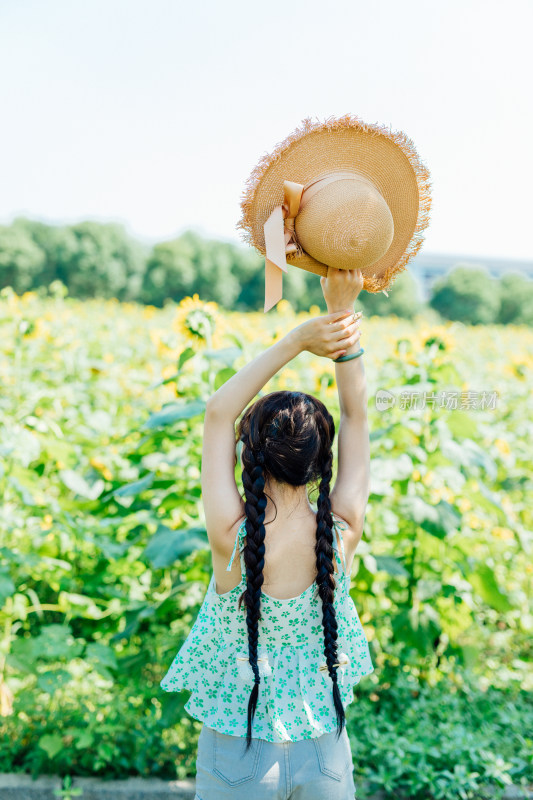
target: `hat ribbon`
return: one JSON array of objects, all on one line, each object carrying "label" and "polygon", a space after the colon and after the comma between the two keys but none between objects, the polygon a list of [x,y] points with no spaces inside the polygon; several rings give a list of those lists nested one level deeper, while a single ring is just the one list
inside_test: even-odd
[{"label": "hat ribbon", "polygon": [[370,180],[357,171],[346,169],[332,171],[304,185],[286,180],[284,182],[284,199],[283,204],[274,208],[264,224],[265,246],[266,251],[265,264],[265,300],[264,311],[266,312],[282,299],[282,278],[283,272],[287,273],[286,254],[296,252],[301,255],[303,249],[297,240],[295,232],[295,219],[298,214],[315,194],[330,183],[340,180],[353,179],[366,183],[370,186],[374,185]]},{"label": "hat ribbon", "polygon": [[282,299],[282,278],[283,272],[287,273],[286,253],[302,252],[302,248],[297,241],[294,226],[296,217],[300,209],[300,202],[305,185],[285,180],[284,185],[284,200],[282,205],[275,207],[264,224],[265,245],[266,249],[265,266],[265,299],[264,312],[266,312]]}]

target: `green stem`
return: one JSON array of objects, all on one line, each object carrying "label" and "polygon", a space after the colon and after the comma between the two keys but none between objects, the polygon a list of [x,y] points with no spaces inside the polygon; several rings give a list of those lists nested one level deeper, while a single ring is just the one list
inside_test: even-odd
[{"label": "green stem", "polygon": [[416,537],[416,525],[412,529],[414,533],[409,565],[409,573],[410,573],[408,585],[407,600],[409,607],[413,607],[414,592],[416,584],[415,572],[416,556],[418,544]]}]

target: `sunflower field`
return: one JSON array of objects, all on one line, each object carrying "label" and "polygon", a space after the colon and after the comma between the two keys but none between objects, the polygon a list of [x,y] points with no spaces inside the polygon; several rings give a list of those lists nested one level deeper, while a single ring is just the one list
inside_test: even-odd
[{"label": "sunflower field", "polygon": [[[57,281],[45,292],[0,291],[0,490],[0,771],[111,776],[145,775],[171,779],[194,775],[199,724],[182,710],[189,693],[166,694],[158,685],[194,621],[211,575],[211,559],[202,514],[200,479],[203,415],[206,399],[240,367],[309,316],[282,300],[270,313],[229,313],[195,295],[161,309],[113,300],[74,300]],[[371,490],[363,537],[354,559],[351,592],[370,643],[375,672],[354,689],[358,699],[348,709],[348,726],[363,798],[380,789],[386,797],[424,798],[473,797],[489,785],[493,791],[533,781],[532,634],[532,415],[533,331],[528,326],[469,326],[421,314],[412,320],[378,316],[363,319],[361,340],[368,383],[371,442]],[[303,352],[274,376],[262,392],[294,388],[316,395],[329,407],[338,428],[339,414],[334,363]],[[310,315],[326,313],[313,305]]]}]

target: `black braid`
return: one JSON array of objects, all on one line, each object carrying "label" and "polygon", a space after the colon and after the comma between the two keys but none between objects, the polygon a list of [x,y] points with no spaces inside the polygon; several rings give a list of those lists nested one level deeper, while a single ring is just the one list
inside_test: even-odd
[{"label": "black braid", "polygon": [[334,590],[336,585],[334,575],[333,552],[333,519],[331,513],[330,487],[333,457],[331,448],[327,448],[321,467],[322,477],[319,486],[319,494],[317,502],[317,539],[315,547],[317,570],[317,583],[320,597],[322,601],[322,619],[324,635],[324,648],[329,674],[333,683],[333,697],[337,718],[337,739],[341,735],[345,722],[345,715],[337,679],[337,643],[338,629],[334,604]]},{"label": "black braid", "polygon": [[335,426],[332,416],[320,400],[298,391],[280,391],[270,393],[256,401],[244,414],[238,425],[237,438],[245,445],[242,450],[242,479],[245,493],[246,531],[246,544],[244,548],[244,562],[246,570],[246,588],[239,598],[238,607],[245,603],[249,653],[248,659],[254,676],[254,685],[249,699],[246,750],[250,747],[252,738],[252,724],[257,706],[260,678],[257,660],[262,589],[265,560],[265,511],[267,504],[265,491],[266,477],[294,486],[303,486],[320,479],[317,507],[317,525],[315,545],[318,593],[322,601],[322,620],[324,635],[324,649],[329,674],[333,684],[333,697],[338,725],[338,737],[342,732],[346,721],[337,678],[337,623],[334,604],[336,582],[334,576],[333,547],[333,521],[331,513],[330,491],[333,457],[331,446],[335,436]]},{"label": "black braid", "polygon": [[249,461],[252,465],[250,470],[243,468],[242,476],[246,499],[245,503],[246,519],[246,545],[244,549],[244,559],[246,567],[246,589],[239,599],[239,609],[244,598],[247,611],[247,621],[249,652],[249,661],[254,674],[254,685],[249,699],[246,752],[251,745],[252,733],[252,723],[256,710],[258,698],[260,678],[257,660],[259,631],[258,624],[260,617],[262,586],[264,579],[263,572],[265,561],[265,531],[264,522],[267,500],[264,491],[265,481],[263,472],[264,458],[262,451],[250,449]]}]

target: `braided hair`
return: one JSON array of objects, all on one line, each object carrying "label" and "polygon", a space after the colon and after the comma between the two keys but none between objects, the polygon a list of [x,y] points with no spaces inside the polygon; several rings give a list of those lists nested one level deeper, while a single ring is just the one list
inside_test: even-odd
[{"label": "braided hair", "polygon": [[250,748],[252,736],[252,723],[257,707],[260,679],[258,664],[259,621],[261,617],[261,601],[265,555],[265,531],[264,522],[267,502],[265,490],[265,475],[293,486],[302,486],[312,482],[318,482],[316,542],[315,546],[318,593],[322,602],[322,620],[324,639],[324,650],[329,675],[332,681],[333,700],[337,719],[337,738],[341,735],[345,722],[345,715],[337,679],[337,645],[338,629],[334,604],[333,518],[331,514],[330,487],[333,460],[332,445],[335,434],[334,421],[324,404],[313,396],[297,391],[276,391],[262,397],[246,410],[237,425],[237,440],[242,442],[242,478],[245,495],[246,539],[244,558],[246,569],[246,588],[239,597],[238,608],[245,604],[248,639],[249,662],[254,676],[254,685],[249,698],[246,749]]}]

